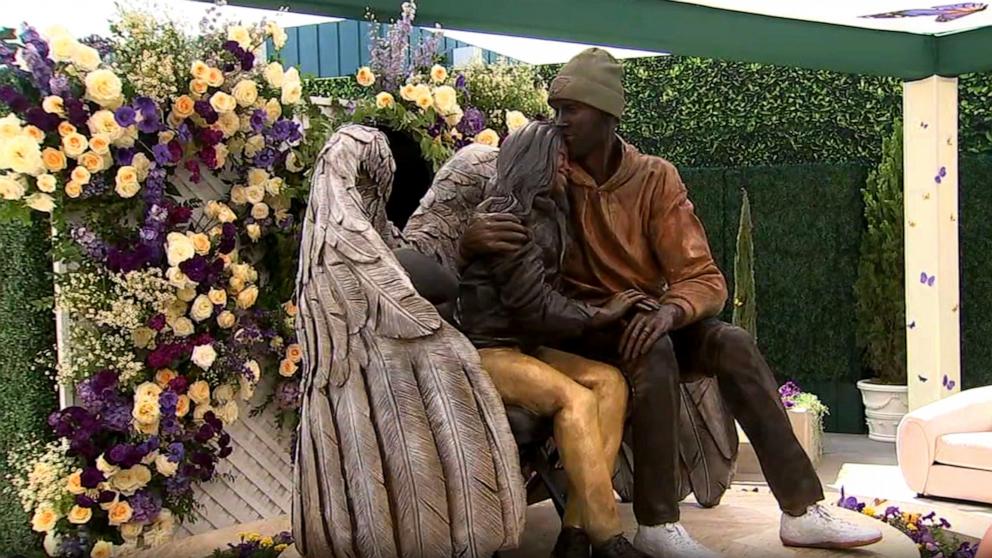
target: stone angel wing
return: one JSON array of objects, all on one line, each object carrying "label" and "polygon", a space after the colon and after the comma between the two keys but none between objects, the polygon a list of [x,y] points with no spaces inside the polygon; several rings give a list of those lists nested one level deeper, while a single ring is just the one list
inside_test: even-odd
[{"label": "stone angel wing", "polygon": [[298,312],[296,329],[303,352],[303,394],[294,486],[293,531],[301,555],[316,557],[487,557],[499,549],[516,546],[523,527],[525,504],[517,451],[499,395],[482,369],[474,346],[436,313],[436,309],[416,292],[391,250],[403,242],[384,214],[395,166],[385,136],[373,128],[346,125],[331,136],[316,161],[304,225],[297,283]]}]

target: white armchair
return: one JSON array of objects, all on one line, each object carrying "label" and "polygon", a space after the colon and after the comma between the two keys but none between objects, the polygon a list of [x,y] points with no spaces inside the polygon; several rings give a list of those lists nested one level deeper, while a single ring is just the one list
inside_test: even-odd
[{"label": "white armchair", "polygon": [[899,425],[897,437],[897,450],[899,466],[908,485],[919,494],[950,498],[992,503],[992,386],[967,390],[928,405],[906,415]]}]

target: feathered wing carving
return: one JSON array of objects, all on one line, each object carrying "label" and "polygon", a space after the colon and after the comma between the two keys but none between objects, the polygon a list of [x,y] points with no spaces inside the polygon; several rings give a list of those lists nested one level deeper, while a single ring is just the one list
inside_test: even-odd
[{"label": "feathered wing carving", "polygon": [[683,498],[691,491],[700,505],[710,507],[718,505],[724,493],[730,486],[736,465],[737,441],[736,428],[722,401],[716,378],[707,377],[691,383],[681,385],[681,395],[680,454],[683,472],[683,483],[681,494]]},{"label": "feathered wing carving", "polygon": [[470,342],[438,316],[433,306],[419,296],[390,250],[401,243],[384,213],[395,167],[384,135],[371,128],[348,125],[332,135],[317,159],[303,233],[297,284],[298,314],[296,327],[303,353],[303,401],[294,486],[293,527],[300,553],[310,557],[390,557],[488,556],[500,548],[516,545],[522,528],[524,501],[516,448],[501,403]]},{"label": "feathered wing carving", "polygon": [[408,246],[423,254],[432,256],[447,269],[457,271],[456,263],[458,242],[477,206],[482,202],[486,184],[494,174],[498,148],[476,143],[461,149],[439,169],[430,188],[421,201],[418,208],[412,215],[403,231],[403,238]]}]

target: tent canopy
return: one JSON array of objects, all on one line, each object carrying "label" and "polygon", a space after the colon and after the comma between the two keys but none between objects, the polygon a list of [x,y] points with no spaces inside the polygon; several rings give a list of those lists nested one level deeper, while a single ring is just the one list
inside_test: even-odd
[{"label": "tent canopy", "polygon": [[[791,0],[705,0],[697,1],[647,0],[505,0],[484,3],[462,0],[421,0],[417,17],[419,25],[438,23],[445,28],[604,45],[702,57],[891,76],[912,80],[934,75],[948,76],[992,70],[992,10],[983,3],[938,4],[942,0],[838,0],[814,3]],[[398,0],[230,0],[231,4],[274,9],[285,6],[292,12],[357,19],[362,19],[369,8],[384,22],[398,14]]]}]

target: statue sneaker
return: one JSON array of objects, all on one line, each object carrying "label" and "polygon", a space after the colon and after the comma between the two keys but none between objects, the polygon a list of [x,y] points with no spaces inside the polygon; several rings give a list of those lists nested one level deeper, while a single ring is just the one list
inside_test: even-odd
[{"label": "statue sneaker", "polygon": [[654,526],[639,525],[634,541],[634,547],[642,552],[655,558],[719,558],[720,555],[710,550],[693,539],[679,523],[671,523]]},{"label": "statue sneaker", "polygon": [[836,549],[852,548],[876,543],[882,539],[882,532],[877,528],[863,526],[832,516],[826,508],[818,504],[809,507],[804,515],[796,517],[783,513],[780,526],[780,539],[785,546]]}]

